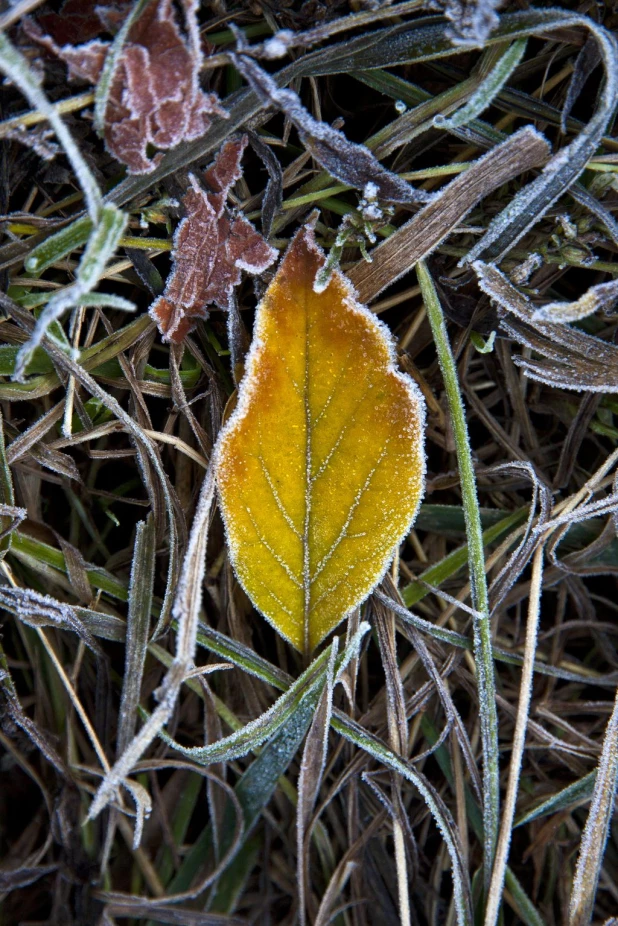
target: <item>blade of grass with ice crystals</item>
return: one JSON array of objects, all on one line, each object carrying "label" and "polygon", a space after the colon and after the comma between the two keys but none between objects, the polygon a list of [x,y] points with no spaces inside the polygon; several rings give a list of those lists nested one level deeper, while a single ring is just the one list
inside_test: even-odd
[{"label": "blade of grass with ice crystals", "polygon": [[507,82],[515,69],[522,59],[526,49],[526,39],[517,39],[508,48],[466,104],[451,117],[435,116],[433,122],[436,127],[449,131],[453,128],[461,127],[474,119],[490,106],[493,100]]},{"label": "blade of grass with ice crystals", "polygon": [[526,813],[514,823],[514,828],[519,827],[535,820],[567,809],[571,809],[590,800],[593,794],[597,773],[596,769],[544,801]]},{"label": "blade of grass with ice crystals", "polygon": [[605,68],[605,81],[597,110],[588,124],[571,143],[562,149],[550,160],[541,173],[533,182],[523,187],[503,211],[492,220],[486,232],[461,262],[467,264],[475,260],[482,255],[485,261],[500,260],[569,188],[583,171],[588,161],[594,154],[615,111],[618,100],[618,46],[612,35],[589,20],[582,19],[577,25],[585,25],[593,35],[600,50]]},{"label": "blade of grass with ice crystals", "polygon": [[6,555],[10,549],[13,532],[19,523],[27,517],[26,509],[16,507],[15,502],[12,476],[6,454],[4,420],[0,412],[0,562]]},{"label": "blade of grass with ice crystals", "polygon": [[6,35],[0,33],[0,68],[12,82],[18,86],[33,108],[45,116],[51,125],[64,151],[72,166],[85,197],[90,217],[95,224],[99,218],[102,206],[102,198],[97,184],[71,134],[57,111],[49,102],[42,88],[41,80],[31,70],[26,59],[22,55],[12,44]]},{"label": "blade of grass with ice crystals", "polygon": [[102,651],[95,639],[90,628],[82,618],[78,608],[31,589],[5,586],[0,586],[0,606],[16,615],[20,621],[26,625],[34,628],[51,626],[60,629],[75,632],[83,643],[98,657],[102,657]]},{"label": "blade of grass with ice crystals", "polygon": [[485,914],[485,926],[495,926],[498,920],[502,900],[508,855],[512,832],[516,801],[518,792],[532,692],[534,657],[536,651],[542,586],[544,546],[540,544],[533,557],[526,632],[524,662],[521,679],[516,721],[511,752],[507,789],[501,817],[501,823]]},{"label": "blade of grass with ice crystals", "polygon": [[456,367],[449,340],[442,310],[432,279],[423,262],[417,265],[417,276],[431,327],[447,394],[458,459],[462,498],[466,522],[472,603],[479,616],[473,619],[474,651],[477,675],[483,758],[484,877],[488,888],[494,859],[499,820],[499,778],[498,723],[487,584],[485,570],[484,549],[474,471],[463,403],[459,387]]},{"label": "blade of grass with ice crystals", "polygon": [[155,572],[156,536],[154,521],[151,513],[146,521],[137,524],[128,598],[128,609],[125,648],[125,666],[119,712],[116,755],[120,756],[129,743],[134,734],[147,648]]},{"label": "blade of grass with ice crystals", "polygon": [[128,216],[113,205],[106,205],[101,208],[97,223],[91,234],[77,270],[75,283],[64,288],[52,297],[39,317],[28,341],[22,347],[17,355],[13,377],[18,382],[23,382],[26,367],[35,349],[41,342],[52,323],[60,318],[65,311],[79,304],[83,296],[88,295],[98,282],[108,261],[115,252],[128,220]]},{"label": "blade of grass with ice crystals", "polygon": [[93,220],[88,216],[81,216],[57,232],[53,234],[34,248],[24,262],[24,266],[28,273],[41,274],[52,265],[86,243],[93,229]]},{"label": "blade of grass with ice crystals", "polygon": [[588,926],[592,918],[597,887],[614,807],[618,780],[618,692],[617,692],[613,711],[607,726],[597,772],[590,810],[581,841],[580,851],[574,879],[569,912],[569,926]]},{"label": "blade of grass with ice crystals", "polygon": [[[203,747],[184,747],[167,736],[163,737],[173,748],[192,760],[205,765],[240,757],[257,748],[272,737],[284,724],[291,720],[305,697],[312,697],[317,690],[318,698],[326,684],[330,656],[333,644],[315,659],[305,671],[270,708],[259,717],[223,739]],[[363,638],[371,627],[364,621],[350,642],[336,662],[335,679],[345,669],[351,658],[357,654]]]},{"label": "blade of grass with ice crystals", "polygon": [[292,723],[298,707],[308,697],[315,705],[325,683],[327,667],[331,649],[329,646],[267,711],[238,730],[220,740],[202,747],[186,747],[172,739],[161,731],[160,736],[175,750],[196,762],[206,765],[241,757],[256,749],[276,734],[284,724]]},{"label": "blade of grass with ice crystals", "polygon": [[[202,585],[206,564],[206,552],[210,514],[214,496],[214,477],[210,467],[204,478],[173,605],[173,614],[178,623],[175,657],[161,685],[158,706],[104,778],[96,793],[88,813],[88,819],[94,819],[114,797],[118,788],[127,778],[135,764],[158,734],[171,715],[184,680],[194,665],[198,619],[202,598]],[[170,530],[174,523],[170,518]],[[156,467],[161,466],[156,458]]]}]

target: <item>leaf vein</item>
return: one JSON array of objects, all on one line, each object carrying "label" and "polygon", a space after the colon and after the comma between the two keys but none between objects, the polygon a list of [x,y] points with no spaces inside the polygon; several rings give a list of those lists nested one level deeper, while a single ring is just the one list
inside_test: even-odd
[{"label": "leaf vein", "polygon": [[302,583],[298,580],[290,566],[284,560],[272,547],[261,532],[249,506],[243,501],[242,503],[247,513],[258,538],[264,547],[279,564],[298,588],[303,588]]},{"label": "leaf vein", "polygon": [[321,410],[311,424],[314,428],[322,418],[328,409],[348,371],[348,362],[352,353],[353,348],[350,347],[347,354],[333,388]]},{"label": "leaf vein", "polygon": [[341,444],[346,434],[350,428],[356,421],[357,413],[373,387],[371,382],[364,392],[348,417],[345,424],[342,428],[333,446],[325,458],[319,469],[311,478],[311,483],[314,483],[326,470],[332,458]]},{"label": "leaf vein", "polygon": [[310,580],[311,584],[315,581],[332,557],[343,540],[347,535],[347,530],[350,525],[366,491],[386,454],[390,439],[388,439],[385,444],[376,462],[366,478],[363,485],[357,494],[349,510],[341,530],[338,536],[329,550],[318,564],[316,568],[316,571]]}]

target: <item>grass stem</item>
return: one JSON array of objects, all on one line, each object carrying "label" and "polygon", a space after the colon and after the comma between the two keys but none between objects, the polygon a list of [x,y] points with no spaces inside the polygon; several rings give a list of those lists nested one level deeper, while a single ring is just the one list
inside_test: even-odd
[{"label": "grass stem", "polygon": [[482,530],[474,471],[463,402],[460,390],[455,362],[448,337],[444,315],[432,279],[424,262],[420,261],[417,266],[417,276],[431,328],[446,389],[456,447],[467,538],[472,603],[479,616],[473,619],[474,653],[477,673],[483,759],[484,879],[488,891],[495,853],[499,818],[499,779],[498,724],[495,689],[495,680]]}]

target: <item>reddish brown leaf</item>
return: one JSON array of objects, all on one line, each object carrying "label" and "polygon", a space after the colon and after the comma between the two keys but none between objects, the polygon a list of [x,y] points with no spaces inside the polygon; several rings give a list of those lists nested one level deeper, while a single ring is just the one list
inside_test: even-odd
[{"label": "reddish brown leaf", "polygon": [[209,305],[213,303],[227,310],[233,289],[240,282],[242,269],[254,274],[262,273],[275,259],[277,254],[244,216],[230,213],[225,204],[230,187],[242,176],[241,159],[247,143],[247,136],[223,144],[215,163],[205,172],[205,180],[211,191],[207,192],[199,183],[194,175],[189,176],[191,187],[182,200],[186,215],[176,230],[172,255],[174,266],[163,295],[153,303],[150,312],[165,339],[178,343],[192,330],[197,319],[207,317]]},{"label": "reddish brown leaf", "polygon": [[[208,130],[213,113],[225,117],[216,94],[205,94],[198,85],[201,57],[195,0],[187,0],[182,4],[185,14],[185,27],[192,41],[186,40],[180,32],[172,0],[151,0],[130,30],[111,79],[104,121],[104,136],[109,151],[133,173],[147,173],[154,169],[162,157],[160,153],[151,158],[147,152],[148,146],[166,150],[199,137]],[[81,45],[59,44],[54,35],[46,35],[38,24],[31,22],[27,28],[28,35],[67,63],[70,78],[80,78],[96,83],[100,76],[110,44],[96,39]],[[97,11],[99,22],[95,35],[110,27],[109,19],[115,10],[110,6]]]}]

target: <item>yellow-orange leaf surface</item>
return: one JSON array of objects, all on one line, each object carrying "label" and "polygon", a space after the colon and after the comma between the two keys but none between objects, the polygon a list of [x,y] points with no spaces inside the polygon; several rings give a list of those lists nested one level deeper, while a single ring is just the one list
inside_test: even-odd
[{"label": "yellow-orange leaf surface", "polygon": [[232,563],[241,583],[258,610],[298,649],[308,653],[355,607],[363,601],[380,580],[397,546],[411,526],[424,488],[424,401],[412,381],[396,370],[389,331],[355,300],[350,284],[341,273],[335,273],[326,289],[317,295],[313,288],[316,273],[324,265],[324,255],[315,242],[312,226],[307,225],[296,235],[257,311],[254,337],[236,409],[220,435],[216,457],[217,481]]}]

